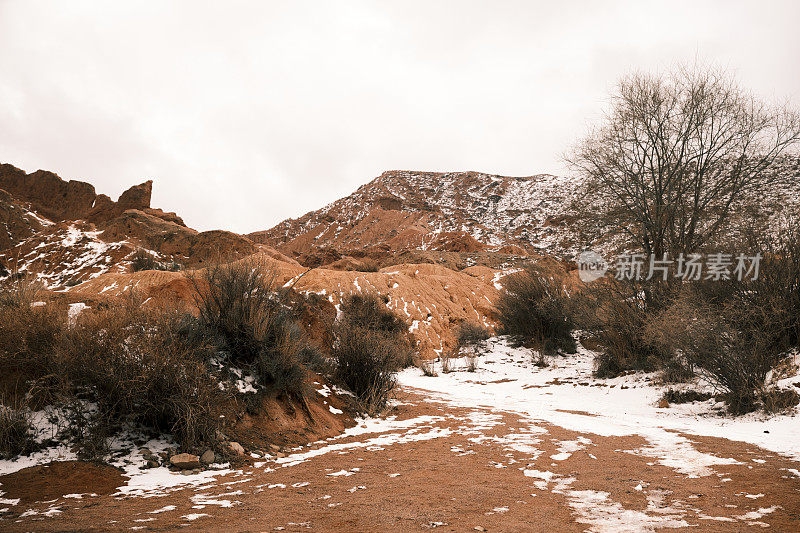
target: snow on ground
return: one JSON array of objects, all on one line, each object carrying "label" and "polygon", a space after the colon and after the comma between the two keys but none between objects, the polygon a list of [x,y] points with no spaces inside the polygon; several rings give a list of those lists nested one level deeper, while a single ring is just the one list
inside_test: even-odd
[{"label": "snow on ground", "polygon": [[[580,346],[577,354],[548,358],[549,367],[539,368],[532,363],[539,355],[524,348],[513,348],[505,337],[490,340],[488,353],[478,359],[477,372],[440,373],[437,377],[425,377],[419,369],[411,368],[400,373],[399,380],[402,385],[431,392],[434,396],[463,407],[484,406],[493,409],[512,412],[537,420],[543,420],[563,428],[606,436],[639,435],[649,443],[637,452],[656,458],[658,462],[691,476],[707,475],[709,466],[717,464],[731,464],[733,459],[712,456],[697,451],[687,439],[676,432],[747,442],[800,461],[800,425],[797,414],[770,416],[758,413],[735,417],[723,414],[721,404],[715,404],[714,400],[673,406],[663,409],[656,406],[665,388],[656,384],[656,374],[636,374],[610,379],[597,379],[592,376],[594,353]],[[466,366],[466,362],[455,360],[455,367]]]},{"label": "snow on ground", "polygon": [[[476,455],[473,445],[500,445],[509,459],[489,462],[488,466],[530,479],[533,489],[563,496],[575,520],[593,531],[637,531],[689,526],[686,503],[676,500],[660,488],[633,480],[630,488],[646,496],[647,508],[632,508],[619,502],[601,485],[578,487],[579,473],[558,473],[561,462],[582,451],[587,454],[601,436],[641,436],[646,443],[637,449],[616,451],[645,457],[672,470],[680,477],[695,478],[715,475],[714,465],[741,464],[734,458],[699,451],[686,435],[707,435],[752,443],[799,460],[800,431],[796,416],[762,417],[756,414],[735,418],[723,415],[712,401],[661,409],[655,406],[663,391],[650,374],[637,374],[606,380],[592,378],[593,353],[581,347],[576,355],[550,357],[546,369],[535,364],[540,354],[510,346],[504,337],[490,340],[475,372],[466,371],[466,357],[454,364],[455,371],[428,378],[415,368],[404,370],[398,378],[403,387],[426,391],[420,401],[438,406],[434,413],[404,418],[396,416],[362,419],[339,435],[294,449],[285,457],[267,456],[233,471],[226,465],[212,465],[212,469],[185,475],[161,467],[148,469],[134,442],[139,442],[157,454],[175,445],[163,439],[145,441],[142,435],[125,435],[112,442],[112,463],[122,468],[130,479],[116,491],[115,498],[163,496],[184,488],[192,490],[187,509],[181,509],[181,520],[192,521],[214,515],[216,509],[241,506],[245,496],[270,490],[299,489],[321,480],[291,480],[291,469],[302,464],[362,451],[380,454],[392,446],[451,438],[462,439],[448,449],[457,456]],[[778,509],[761,492],[742,492],[741,497],[756,504],[754,509],[732,517],[697,515],[699,520],[740,522],[760,526],[762,518]],[[362,480],[370,463],[349,463],[338,460],[335,467],[320,470],[322,479],[347,479],[348,493],[369,490]],[[54,449],[14,461],[0,461],[0,474],[56,459],[72,459],[75,455],[65,449]],[[582,433],[564,440],[552,440],[548,424]],[[149,509],[143,521],[176,509],[161,503]],[[522,417],[513,427],[503,425],[508,412]],[[508,505],[490,507],[485,515],[507,513]],[[51,517],[61,512],[55,505],[37,513]],[[316,382],[323,397],[331,389]],[[15,506],[15,501],[0,499],[0,505]],[[388,470],[387,477],[401,475]],[[554,444],[553,452],[543,451]]]}]

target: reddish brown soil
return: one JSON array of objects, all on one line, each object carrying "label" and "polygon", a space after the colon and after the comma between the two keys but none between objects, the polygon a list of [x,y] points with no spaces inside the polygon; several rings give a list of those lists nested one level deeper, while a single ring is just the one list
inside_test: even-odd
[{"label": "reddish brown soil", "polygon": [[23,469],[0,477],[0,491],[4,491],[3,498],[10,499],[20,499],[21,504],[51,500],[69,494],[93,493],[99,495],[113,494],[120,485],[125,483],[126,479],[120,470],[110,466],[76,461],[62,461]]},{"label": "reddish brown soil", "polygon": [[[410,437],[406,442],[392,444],[377,440],[332,451],[287,468],[273,463],[245,467],[241,473],[228,475],[207,486],[182,489],[153,498],[106,496],[15,506],[0,523],[0,530],[9,531],[110,531],[134,528],[155,531],[178,529],[193,531],[422,531],[434,528],[441,531],[474,531],[477,526],[490,531],[588,531],[570,491],[601,491],[627,511],[640,512],[655,519],[675,513],[695,531],[759,531],[766,524],[774,531],[800,530],[800,479],[786,469],[800,469],[800,464],[751,445],[722,439],[687,436],[699,451],[737,460],[742,464],[713,466],[711,475],[690,478],[637,451],[648,443],[640,437],[606,437],[580,433],[486,408],[466,409],[435,401],[415,391],[405,390],[395,411],[398,421],[423,416],[436,417],[409,430],[399,429],[377,434],[364,434],[311,445],[303,450],[313,450],[333,443],[345,445],[398,434]],[[536,479],[523,475],[525,468],[552,472],[561,479],[574,477],[567,492],[536,487]],[[591,443],[561,462],[551,458],[565,442],[580,437],[591,438]],[[507,435],[523,435],[541,454],[508,445]],[[19,515],[27,509],[42,511],[56,507],[62,512],[52,517]],[[747,512],[776,507],[757,519],[741,519]],[[232,503],[227,507],[200,501],[203,497]],[[441,432],[438,438],[411,440],[428,432]],[[185,518],[193,513],[205,515],[191,521]],[[329,475],[344,470],[349,475]],[[176,508],[152,513],[167,506]]]}]

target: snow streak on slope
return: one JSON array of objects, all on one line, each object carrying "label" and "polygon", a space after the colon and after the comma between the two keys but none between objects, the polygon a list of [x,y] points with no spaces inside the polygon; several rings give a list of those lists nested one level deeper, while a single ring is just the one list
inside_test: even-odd
[{"label": "snow streak on slope", "polygon": [[[472,172],[439,173],[408,171],[390,171],[361,187],[353,194],[297,219],[287,220],[263,234],[271,244],[286,243],[304,235],[314,235],[314,245],[345,246],[352,247],[389,242],[405,229],[411,229],[427,236],[428,241],[432,240],[430,236],[453,232],[461,232],[494,249],[507,245],[516,245],[551,252],[574,248],[568,235],[560,225],[564,222],[568,207],[577,192],[577,182],[568,178],[543,174],[529,177],[508,177]],[[374,233],[362,224],[376,209],[406,213],[402,226],[394,226],[392,231]],[[365,237],[373,242],[364,242]]]}]

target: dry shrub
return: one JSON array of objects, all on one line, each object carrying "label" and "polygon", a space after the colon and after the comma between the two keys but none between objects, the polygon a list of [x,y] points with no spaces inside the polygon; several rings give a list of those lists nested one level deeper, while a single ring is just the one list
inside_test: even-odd
[{"label": "dry shrub", "polygon": [[125,425],[142,426],[160,433],[172,433],[182,446],[189,447],[204,443],[214,443],[220,424],[221,409],[229,397],[219,386],[219,380],[209,363],[214,351],[211,339],[203,335],[195,318],[173,312],[150,313],[122,307],[102,311],[83,320],[70,330],[65,353],[58,363],[59,369],[69,388],[96,405],[97,411],[84,413],[89,427],[88,436],[100,433],[103,438]]},{"label": "dry shrub", "polygon": [[761,400],[765,411],[772,413],[778,413],[788,411],[800,404],[800,395],[797,391],[790,389],[784,389],[775,387],[767,390],[762,396]]},{"label": "dry shrub", "polygon": [[766,329],[753,328],[754,309],[739,306],[735,299],[722,302],[710,302],[697,292],[697,288],[687,288],[684,294],[648,324],[646,331],[651,343],[661,349],[681,354],[692,365],[722,394],[731,412],[739,414],[751,411],[757,407],[757,400],[765,391],[765,382],[767,375],[780,359],[782,351],[776,348],[774,337]]},{"label": "dry shrub", "polygon": [[147,313],[132,305],[121,305],[87,314],[70,327],[65,315],[44,307],[0,307],[0,363],[6,372],[17,377],[21,395],[29,406],[38,409],[48,406],[66,417],[65,437],[77,445],[82,458],[96,458],[105,454],[107,438],[123,427],[131,425],[162,433],[171,433],[184,447],[214,441],[220,422],[219,414],[226,397],[208,363],[212,352],[209,340],[200,334],[195,319],[178,313]]},{"label": "dry shrub", "polygon": [[192,276],[196,304],[199,310],[201,324],[216,341],[230,363],[251,369],[259,376],[262,385],[301,397],[308,393],[307,374],[303,361],[310,357],[310,345],[304,331],[297,323],[282,293],[276,289],[274,270],[266,263],[256,259],[206,268],[202,276]]},{"label": "dry shrub", "polygon": [[369,293],[365,294],[359,293],[349,295],[343,299],[341,306],[343,321],[354,327],[377,332],[393,341],[395,345],[393,357],[393,364],[396,369],[406,368],[414,364],[414,353],[408,332],[408,325],[404,319],[386,307],[387,297]]},{"label": "dry shrub", "polygon": [[441,369],[442,373],[447,374],[453,372],[453,364],[451,358],[448,356],[441,356]]},{"label": "dry shrub", "polygon": [[356,269],[357,271],[370,273],[379,271],[380,267],[377,261],[369,257],[365,257],[360,260],[359,264]]},{"label": "dry shrub", "polygon": [[2,399],[0,402],[0,458],[5,459],[9,459],[19,455],[29,453],[35,449],[35,442],[32,427],[30,420],[30,412],[26,407],[19,405],[15,405]]},{"label": "dry shrub", "polygon": [[697,391],[693,389],[683,390],[668,389],[661,397],[671,404],[678,404],[689,403],[699,401],[705,401],[714,397],[713,393]]},{"label": "dry shrub", "polygon": [[510,275],[505,284],[505,292],[500,296],[497,307],[502,333],[513,336],[523,342],[530,341],[536,343],[549,353],[560,351],[575,353],[576,345],[572,336],[573,326],[568,293],[560,283],[544,275],[532,266],[527,266],[524,271]]},{"label": "dry shrub", "polygon": [[[54,369],[54,362],[64,341],[66,329],[66,317],[51,306],[31,307],[33,301],[32,294],[17,287],[8,287],[0,288],[0,365],[7,379],[12,376],[22,382],[42,377]],[[10,297],[6,291],[13,293]]]},{"label": "dry shrub", "polygon": [[424,376],[431,377],[437,377],[438,373],[435,367],[435,360],[424,360],[420,361],[418,366],[422,371]]},{"label": "dry shrub", "polygon": [[473,321],[464,321],[459,324],[456,334],[457,344],[457,351],[463,348],[476,348],[484,341],[491,337],[491,333],[488,329]]},{"label": "dry shrub", "polygon": [[[93,459],[106,455],[108,438],[125,428],[135,427],[160,434],[169,433],[187,450],[202,445],[216,446],[219,432],[238,404],[229,382],[231,365],[241,365],[258,377],[257,383],[301,395],[308,389],[305,364],[319,364],[322,355],[308,343],[304,330],[293,319],[280,294],[273,292],[269,270],[246,264],[211,268],[204,278],[194,278],[201,318],[173,311],[145,311],[134,296],[112,307],[97,307],[69,325],[65,313],[51,306],[31,307],[31,297],[13,287],[0,294],[0,365],[9,378],[1,381],[6,390],[12,385],[30,408],[51,410],[59,421],[59,437],[76,445],[81,458]],[[3,441],[20,441],[24,410],[3,408]],[[22,446],[8,444],[8,450],[22,450]]]},{"label": "dry shrub", "polygon": [[365,411],[374,414],[384,410],[396,385],[394,374],[400,369],[413,364],[413,353],[408,337],[407,326],[404,320],[387,309],[382,299],[372,294],[354,294],[345,298],[341,306],[342,316],[335,328],[336,336],[333,355],[336,365],[334,376],[337,380],[354,393],[361,403]]},{"label": "dry shrub", "polygon": [[598,294],[599,312],[602,324],[597,334],[597,340],[604,349],[597,354],[595,372],[598,377],[613,377],[628,371],[649,371],[656,368],[657,359],[651,346],[644,335],[644,331],[648,318],[648,312],[646,303],[640,293],[626,294],[616,286],[610,286]]},{"label": "dry shrub", "polygon": [[171,271],[176,272],[181,269],[181,265],[175,262],[163,262],[158,260],[154,254],[142,248],[137,248],[132,257],[130,267],[132,272],[151,270]]},{"label": "dry shrub", "polygon": [[334,377],[356,395],[364,410],[371,415],[377,414],[385,409],[396,385],[395,373],[397,369],[396,362],[396,348],[391,338],[378,331],[362,329],[346,322],[337,326],[337,339],[333,354],[337,365]]},{"label": "dry shrub", "polygon": [[29,307],[37,300],[42,288],[41,284],[19,273],[15,273],[7,279],[0,281],[0,307],[11,308],[16,308]]},{"label": "dry shrub", "polygon": [[794,401],[793,395],[774,390],[767,381],[768,375],[800,341],[800,231],[796,223],[791,223],[774,237],[750,234],[745,244],[762,255],[758,278],[746,276],[742,280],[704,281],[685,285],[678,296],[648,324],[646,333],[652,344],[677,356],[681,356],[721,392],[732,413],[748,412],[760,406],[770,411],[780,409]]}]

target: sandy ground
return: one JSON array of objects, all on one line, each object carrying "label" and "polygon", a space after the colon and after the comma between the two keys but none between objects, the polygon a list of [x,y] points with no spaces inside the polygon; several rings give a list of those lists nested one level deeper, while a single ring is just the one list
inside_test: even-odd
[{"label": "sandy ground", "polygon": [[[639,531],[666,528],[691,528],[706,531],[757,530],[800,531],[800,463],[749,444],[710,437],[684,436],[696,453],[720,459],[690,473],[662,464],[648,451],[646,439],[634,436],[604,436],[567,430],[543,421],[487,407],[466,408],[417,389],[403,387],[390,419],[364,422],[341,437],[315,443],[282,459],[259,462],[195,486],[154,491],[150,496],[97,495],[61,496],[42,502],[25,501],[8,507],[0,524],[2,531],[170,530],[241,531],[407,531],[434,529],[445,531]],[[14,497],[14,487],[4,486],[6,500]]]}]

